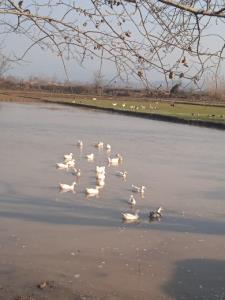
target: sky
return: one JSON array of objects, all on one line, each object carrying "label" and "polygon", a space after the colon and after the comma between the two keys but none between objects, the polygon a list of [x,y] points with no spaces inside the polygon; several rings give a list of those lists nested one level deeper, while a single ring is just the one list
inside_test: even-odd
[{"label": "sky", "polygon": [[[13,76],[26,79],[32,76],[38,76],[43,78],[56,79],[61,81],[68,80],[61,60],[56,54],[52,53],[48,49],[42,50],[38,45],[31,48],[22,62],[11,64],[11,68],[6,75],[13,75]],[[69,61],[65,61],[66,65],[66,69],[70,81],[75,82],[93,82],[100,67],[100,62],[95,58],[92,60],[90,59],[81,66],[76,60],[70,59]],[[30,44],[28,41],[22,34],[11,33],[6,36],[5,41],[2,48],[5,54],[11,58],[22,56]],[[114,77],[115,78],[117,74],[117,71],[113,63],[106,60],[102,67],[103,80],[107,83],[110,82],[115,82]],[[142,85],[141,80],[130,78],[129,84],[135,86]],[[75,4],[79,6],[79,2],[82,3],[82,7],[90,5],[90,1],[86,0],[77,0]],[[60,16],[64,13],[58,11],[58,5],[54,9],[54,16]],[[157,74],[153,74],[154,80],[158,80]],[[24,5],[28,5],[29,1],[24,1]],[[117,77],[116,82],[121,82],[121,80]],[[17,24],[17,16],[14,23]],[[79,24],[82,26],[82,19]]]},{"label": "sky", "polygon": [[[51,53],[48,49],[43,50],[38,46],[34,46],[27,54],[24,60],[18,63],[11,64],[11,68],[6,75],[12,75],[21,78],[27,79],[32,76],[37,76],[43,78],[63,81],[68,80],[61,60],[55,53]],[[89,60],[81,66],[76,60],[69,59],[69,61],[65,61],[66,65],[66,69],[70,82],[93,82],[97,72],[98,72],[100,63],[97,59]],[[4,44],[0,44],[3,53],[11,58],[17,57],[21,56],[30,44],[24,36],[19,34],[11,33],[5,36]],[[115,66],[108,61],[103,64],[102,73],[104,82],[110,82],[115,78],[116,72]],[[162,79],[161,75],[157,74],[156,71],[151,71],[151,80],[157,83]],[[87,0],[76,0],[78,6],[80,1],[84,6],[91,2]],[[212,44],[216,45],[212,37],[206,38],[209,42],[209,47],[212,47]],[[222,34],[224,32],[223,23],[221,26],[216,28],[217,32]],[[168,58],[176,62],[177,58],[171,59],[171,54],[168,54]],[[54,14],[59,14],[58,7],[54,10]],[[214,33],[214,27],[209,30]],[[134,83],[131,78],[130,84],[134,84]],[[134,82],[138,87],[138,81]],[[27,4],[30,1],[23,1]],[[220,43],[224,43],[223,39]]]},{"label": "sky", "polygon": [[[57,79],[61,81],[67,80],[66,74],[61,60],[56,54],[46,50],[42,50],[39,46],[36,46],[31,49],[22,62],[18,63],[13,63],[11,69],[7,74],[27,79],[31,76],[38,76],[51,79]],[[98,65],[94,62],[90,62],[81,66],[76,60],[66,61],[66,67],[69,77],[70,81],[82,82],[86,82],[93,81],[95,74],[99,69]],[[7,43],[4,49],[4,53],[11,57],[18,56],[22,55],[28,45],[27,41],[24,37],[13,35],[7,39]],[[110,68],[105,67],[105,71],[106,77],[110,78]]]},{"label": "sky", "polygon": [[[66,75],[61,59],[56,54],[46,50],[42,50],[39,46],[35,46],[28,52],[23,61],[19,62],[11,63],[11,69],[5,74],[9,76],[11,75],[21,79],[28,79],[32,77],[39,77],[42,79],[46,79],[50,81],[58,81],[62,82],[67,81],[67,76],[70,82],[83,83],[94,83],[97,73],[99,72],[100,64],[97,59],[91,60],[90,59],[82,65],[73,59],[67,60],[65,61],[67,74]],[[108,61],[105,61],[102,66],[102,80],[105,85],[113,83],[118,86],[137,87],[143,87],[143,83],[132,78],[130,78],[129,82],[123,82],[117,77],[117,73],[114,65]],[[4,47],[4,53],[10,57],[21,56],[29,45],[23,36],[12,35],[8,37],[7,42]],[[153,77],[157,83],[157,76]]]},{"label": "sky", "polygon": [[[46,49],[42,50],[39,46],[34,46],[27,54],[24,59],[25,60],[18,63],[11,63],[11,68],[6,74],[26,79],[32,76],[39,76],[44,78],[55,79],[62,81],[67,80],[67,77],[61,60],[56,53],[52,53]],[[92,82],[99,69],[99,62],[95,60],[90,60],[81,66],[76,60],[70,59],[69,61],[65,61],[66,65],[66,69],[70,81],[81,82]],[[13,58],[23,55],[24,51],[29,47],[30,43],[25,37],[25,36],[21,34],[9,33],[11,34],[1,35],[4,36],[3,40],[0,44],[0,50],[8,57]],[[112,79],[115,75],[115,70],[113,65],[108,62],[102,66],[105,80],[108,81]],[[82,6],[88,5],[91,2],[87,0],[82,0]],[[57,8],[55,8],[54,13],[57,17]],[[29,1],[24,1],[25,4],[29,3]],[[81,0],[77,0],[77,3]]]}]

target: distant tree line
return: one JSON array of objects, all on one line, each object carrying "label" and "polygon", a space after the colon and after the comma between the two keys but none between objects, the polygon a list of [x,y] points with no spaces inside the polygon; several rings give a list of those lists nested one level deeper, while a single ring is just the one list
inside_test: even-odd
[{"label": "distant tree line", "polygon": [[139,88],[123,87],[108,85],[104,85],[103,83],[96,85],[96,82],[92,83],[77,83],[53,81],[45,79],[41,79],[37,77],[29,78],[31,79],[25,80],[19,79],[13,76],[6,76],[0,78],[0,89],[20,90],[33,91],[38,91],[56,93],[88,95],[101,96],[112,96],[129,97],[133,96],[137,97],[168,96],[169,94],[169,90],[163,90],[160,88],[151,88],[153,89]]}]

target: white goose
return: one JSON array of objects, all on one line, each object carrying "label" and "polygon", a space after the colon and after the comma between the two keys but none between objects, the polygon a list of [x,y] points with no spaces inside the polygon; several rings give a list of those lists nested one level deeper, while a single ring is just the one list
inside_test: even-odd
[{"label": "white goose", "polygon": [[92,196],[100,194],[99,193],[99,191],[100,187],[98,186],[95,187],[97,188],[86,188],[85,192],[86,192],[87,195],[92,195]]},{"label": "white goose", "polygon": [[143,194],[146,188],[147,187],[143,186],[139,187],[132,184],[132,190],[133,192],[137,192]]},{"label": "white goose", "polygon": [[94,160],[94,154],[92,152],[91,154],[87,154],[86,157],[87,159],[91,161],[92,160]]},{"label": "white goose", "polygon": [[68,165],[63,163],[57,163],[56,166],[56,168],[61,169],[67,169],[68,171]]},{"label": "white goose", "polygon": [[130,195],[129,203],[131,206],[135,206],[136,205],[136,201],[133,195]]},{"label": "white goose", "polygon": [[118,171],[116,174],[116,176],[123,177],[125,179],[126,179],[128,172],[126,171],[122,172],[124,171]]},{"label": "white goose", "polygon": [[59,186],[61,191],[67,192],[70,191],[74,192],[74,188],[76,184],[76,182],[73,182],[72,185],[64,184],[60,183]]},{"label": "white goose", "polygon": [[122,213],[122,216],[123,220],[130,221],[135,221],[139,219],[139,217],[138,212],[133,213],[135,214],[129,213]]},{"label": "white goose", "polygon": [[72,160],[73,156],[73,153],[69,153],[71,154],[66,154],[64,155],[64,159],[68,161]]}]

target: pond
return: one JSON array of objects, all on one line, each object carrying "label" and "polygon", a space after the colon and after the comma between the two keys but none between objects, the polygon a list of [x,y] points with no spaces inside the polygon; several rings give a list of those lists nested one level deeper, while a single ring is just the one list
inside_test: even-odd
[{"label": "pond", "polygon": [[[103,299],[221,299],[225,294],[223,278],[225,274],[225,220],[225,132],[213,129],[155,121],[103,112],[53,104],[32,104],[0,103],[0,161],[1,165],[0,180],[0,251],[2,259],[0,277],[4,297],[27,296],[43,292],[36,289],[36,284],[44,279],[56,282],[55,295],[51,289],[47,289],[46,299],[70,299],[74,294]],[[85,188],[96,186],[95,171],[96,165],[106,165],[106,183],[97,197],[86,197]],[[78,180],[70,171],[56,170],[56,163],[63,162],[63,154],[73,152],[77,167],[81,169],[81,176]],[[143,198],[139,193],[134,194],[137,203],[134,209],[128,204],[132,184],[139,186],[144,185],[146,189]],[[135,212],[135,208],[139,210],[139,222],[128,224],[122,223],[122,212]],[[161,206],[164,208],[161,221],[149,222],[149,212]],[[71,184],[76,179],[75,193],[59,193],[59,183]],[[119,152],[123,157],[123,162],[117,166],[108,165],[108,157],[114,157]],[[100,141],[110,144],[112,148],[111,153],[93,146]],[[116,172],[126,170],[128,174],[126,179],[116,176]],[[89,161],[84,157],[90,153],[94,153],[95,157],[93,161]],[[84,145],[82,149],[76,145],[78,140],[82,140]]]}]

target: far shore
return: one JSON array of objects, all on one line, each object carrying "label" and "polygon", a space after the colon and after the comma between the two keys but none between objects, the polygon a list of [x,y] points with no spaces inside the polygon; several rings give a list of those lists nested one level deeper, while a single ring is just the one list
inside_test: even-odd
[{"label": "far shore", "polygon": [[109,112],[122,114],[162,121],[201,126],[211,128],[220,129],[225,130],[225,103],[218,103],[215,101],[210,102],[201,101],[197,101],[180,98],[143,98],[98,96],[88,95],[64,94],[38,91],[4,90],[0,90],[0,101],[25,103],[32,103],[36,102],[45,103],[55,103],[63,105],[68,105],[72,106],[85,107],[89,109],[95,109],[109,111]]}]

